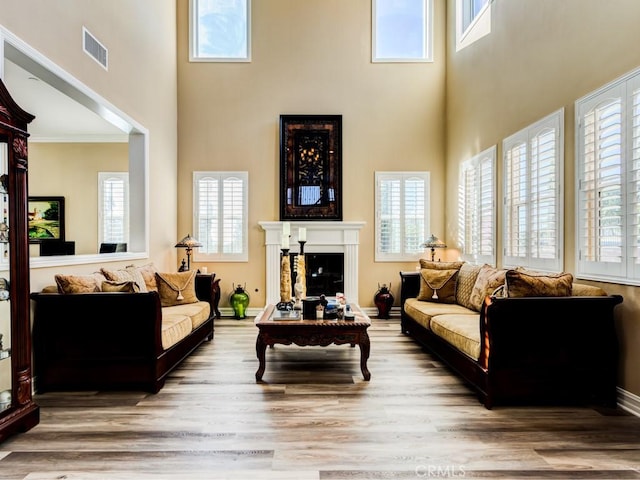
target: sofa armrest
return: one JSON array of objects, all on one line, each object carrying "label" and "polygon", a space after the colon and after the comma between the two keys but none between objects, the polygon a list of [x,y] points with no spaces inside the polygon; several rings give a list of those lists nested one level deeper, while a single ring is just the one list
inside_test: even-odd
[{"label": "sofa armrest", "polygon": [[162,317],[160,299],[157,292],[139,293],[97,292],[74,294],[40,293],[30,294],[34,304],[34,323],[33,332],[35,357],[41,361],[48,359],[62,358],[79,360],[90,358],[94,360],[120,358],[154,358],[163,351],[161,337]]},{"label": "sofa armrest", "polygon": [[401,299],[401,307],[403,307],[405,301],[409,298],[413,298],[417,297],[419,292],[420,286],[420,273],[417,271],[402,271],[399,272],[401,280],[401,289],[400,293]]},{"label": "sofa armrest", "polygon": [[587,297],[539,297],[505,298],[487,297],[481,312],[480,322],[482,345],[480,363],[491,370],[531,367],[544,368],[558,368],[564,365],[573,365],[582,368],[596,368],[615,372],[617,361],[617,341],[614,322],[614,307],[622,302],[622,297],[617,295]]}]

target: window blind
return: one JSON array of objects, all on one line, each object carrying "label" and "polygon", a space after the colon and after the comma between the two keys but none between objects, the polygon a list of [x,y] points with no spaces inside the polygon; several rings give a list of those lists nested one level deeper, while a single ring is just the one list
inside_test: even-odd
[{"label": "window blind", "polygon": [[492,147],[469,160],[462,165],[459,192],[459,244],[462,248],[462,257],[466,260],[476,263],[486,263],[495,264],[495,186],[494,169],[496,149]]},{"label": "window blind", "polygon": [[246,261],[248,257],[247,247],[248,177],[247,172],[194,172],[194,210],[195,214],[194,223],[197,233],[196,238],[204,245],[196,250],[196,259],[200,260],[235,261]]},{"label": "window blind", "polygon": [[414,260],[423,250],[421,246],[427,236],[428,218],[427,205],[429,177],[428,172],[376,172],[376,261]]},{"label": "window blind", "polygon": [[563,269],[562,244],[562,199],[560,188],[562,184],[563,122],[564,110],[559,110],[504,140],[503,144],[504,158],[504,208],[503,212],[504,236],[503,265],[508,266],[526,266],[543,270],[559,270]]},{"label": "window blind", "polygon": [[128,218],[129,210],[128,177],[128,172],[99,172],[98,178],[99,188],[99,216],[100,220],[99,243],[129,243],[129,222]]}]

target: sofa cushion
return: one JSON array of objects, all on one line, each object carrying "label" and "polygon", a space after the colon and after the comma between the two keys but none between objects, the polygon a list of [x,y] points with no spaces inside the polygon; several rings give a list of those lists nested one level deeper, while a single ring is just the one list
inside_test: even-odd
[{"label": "sofa cushion", "polygon": [[607,292],[600,287],[584,284],[577,283],[573,283],[572,286],[571,296],[606,296]]},{"label": "sofa cushion", "polygon": [[482,265],[477,265],[469,263],[464,263],[460,268],[457,281],[456,294],[456,303],[470,309],[475,309],[470,300],[473,288],[475,284]]},{"label": "sofa cushion", "polygon": [[416,298],[410,298],[405,301],[404,308],[405,313],[418,323],[424,327],[430,329],[431,318],[438,315],[451,314],[471,315],[477,313],[472,310],[457,304],[447,304],[425,301],[421,301]]},{"label": "sofa cushion", "polygon": [[195,292],[195,279],[196,271],[186,271],[184,272],[156,273],[156,280],[162,307],[194,303],[199,302]]},{"label": "sofa cushion", "polygon": [[119,292],[132,293],[139,292],[139,287],[135,282],[131,281],[124,281],[120,282],[114,281],[106,280],[101,283],[101,290],[104,292]]},{"label": "sofa cushion", "polygon": [[456,348],[474,360],[478,360],[480,355],[480,316],[477,312],[476,314],[446,314],[434,316],[431,320],[431,329],[434,334],[443,339]]},{"label": "sofa cushion", "polygon": [[100,292],[101,283],[106,279],[102,274],[98,273],[87,275],[72,275],[56,274],[54,277],[58,288],[58,292],[62,294],[85,293]]},{"label": "sofa cushion", "polygon": [[458,273],[464,262],[432,262],[420,259],[420,290],[417,297],[419,300],[443,303],[455,303],[456,299],[456,285]]},{"label": "sofa cushion", "polygon": [[118,282],[133,281],[138,285],[140,292],[147,292],[148,290],[144,279],[141,273],[132,266],[128,266],[124,269],[114,270],[106,268],[101,269],[102,274],[109,280]]},{"label": "sofa cushion", "polygon": [[505,280],[506,293],[508,297],[532,297],[555,296],[571,296],[572,290],[573,276],[568,273],[545,274],[521,269],[522,270],[507,270]]},{"label": "sofa cushion", "polygon": [[191,320],[188,316],[180,314],[163,314],[162,319],[162,329],[161,333],[162,347],[166,350],[188,336],[192,330],[192,324]]},{"label": "sofa cushion", "polygon": [[497,288],[504,285],[506,270],[493,267],[491,265],[485,264],[481,268],[474,285],[472,291],[470,298],[471,308],[477,311],[481,310],[483,302],[487,296],[492,294]]},{"label": "sofa cushion", "polygon": [[199,301],[195,303],[172,306],[162,308],[163,319],[165,315],[187,315],[191,320],[193,329],[195,329],[202,324],[209,318],[210,312],[210,303],[203,301]]}]

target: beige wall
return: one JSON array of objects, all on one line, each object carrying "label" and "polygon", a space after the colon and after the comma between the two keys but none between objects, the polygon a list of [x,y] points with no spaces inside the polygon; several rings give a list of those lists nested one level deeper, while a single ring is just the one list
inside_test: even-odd
[{"label": "beige wall", "polygon": [[[128,170],[128,145],[121,143],[35,143],[31,142],[29,150],[29,196],[65,196],[65,240],[75,242],[76,254],[94,254],[98,252],[98,218],[95,213],[98,209],[98,172],[116,172]],[[37,249],[31,253],[37,253]]]},{"label": "beige wall", "polygon": [[[565,178],[564,191],[565,213],[565,270],[575,272],[574,105],[575,100],[623,74],[640,66],[640,49],[636,48],[640,40],[637,20],[640,16],[640,3],[636,0],[613,0],[606,2],[599,0],[512,0],[492,3],[492,32],[460,52],[455,52],[455,0],[448,0],[447,41],[449,46],[447,60],[447,140],[446,145],[447,167],[447,241],[452,245],[456,235],[457,214],[456,191],[460,162],[493,145],[498,145],[498,166],[501,165],[501,140],[561,107],[565,107]],[[640,395],[640,305],[637,288],[607,284],[600,285],[611,293],[621,293],[625,298],[623,306],[619,307],[617,322],[621,346],[620,387]],[[498,234],[498,252],[503,247]],[[501,177],[498,178],[498,192],[501,192]],[[498,233],[502,224],[498,221]]]},{"label": "beige wall", "polygon": [[[142,0],[119,2],[76,0],[0,0],[0,24],[124,112],[149,130],[150,242],[150,259],[161,268],[175,269],[176,253],[172,245],[176,242],[177,110],[176,104],[177,90],[176,67],[175,3],[170,1]],[[109,50],[109,69],[107,72],[82,51],[82,29],[85,25]],[[96,266],[88,265],[31,270],[32,290],[51,283],[54,273],[60,271],[73,272],[94,271]],[[92,209],[88,214],[96,214]]]},{"label": "beige wall", "polygon": [[371,64],[371,0],[271,0],[252,2],[252,63],[188,63],[188,1],[178,1],[178,93],[179,125],[178,230],[182,236],[192,230],[192,172],[199,170],[245,170],[249,172],[249,262],[209,264],[209,271],[216,271],[222,279],[223,305],[231,291],[232,283],[246,283],[253,308],[265,304],[265,259],[264,236],[257,222],[279,220],[278,194],[279,178],[278,123],[280,114],[341,114],[343,118],[343,219],[367,221],[361,233],[359,293],[361,306],[372,306],[377,284],[391,282],[397,294],[400,269],[414,268],[415,263],[374,263],[374,171],[431,170],[431,227],[436,234],[444,231],[444,166],[444,0],[435,0],[435,63]]}]

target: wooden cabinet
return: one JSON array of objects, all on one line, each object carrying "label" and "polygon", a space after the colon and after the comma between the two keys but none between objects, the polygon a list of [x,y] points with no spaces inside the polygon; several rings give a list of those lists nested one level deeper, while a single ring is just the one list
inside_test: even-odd
[{"label": "wooden cabinet", "polygon": [[30,323],[28,227],[27,148],[27,126],[35,117],[24,111],[14,102],[1,80],[0,80],[0,295],[0,330],[2,346],[0,350],[0,442],[15,433],[28,430],[39,422],[39,409],[32,399],[31,339]]}]

